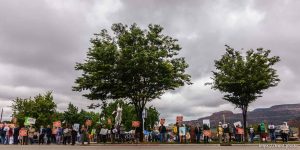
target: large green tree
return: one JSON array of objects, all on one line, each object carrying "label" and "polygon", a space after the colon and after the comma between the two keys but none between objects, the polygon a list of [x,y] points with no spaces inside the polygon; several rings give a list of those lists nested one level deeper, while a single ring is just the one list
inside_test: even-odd
[{"label": "large green tree", "polygon": [[13,116],[17,118],[19,124],[23,126],[25,119],[25,117],[31,117],[36,119],[36,125],[38,128],[41,124],[45,126],[50,124],[58,119],[59,119],[60,114],[56,112],[56,105],[53,100],[53,97],[51,92],[47,92],[46,94],[42,95],[40,94],[36,96],[32,99],[33,98],[27,98],[23,99],[21,98],[17,98],[13,101],[12,106]]},{"label": "large green tree", "polygon": [[[264,90],[277,85],[280,80],[275,69],[272,67],[281,59],[277,56],[270,56],[271,51],[260,48],[254,50],[250,49],[244,54],[226,45],[226,53],[222,56],[220,60],[215,60],[216,71],[213,71],[213,77],[212,88],[220,91],[226,94],[222,97],[227,101],[232,103],[238,108],[242,109],[243,122],[243,126],[245,130],[246,127],[247,113],[249,105],[257,99],[257,98],[262,96]],[[246,140],[246,134],[244,134],[245,138]]]},{"label": "large green tree", "polygon": [[177,56],[181,48],[177,42],[177,39],[162,34],[163,28],[158,25],[149,24],[148,29],[143,30],[135,24],[134,24],[129,27],[120,23],[118,24],[113,24],[111,28],[113,30],[110,33],[104,29],[99,34],[95,34],[95,37],[91,39],[91,46],[87,53],[87,59],[82,63],[77,63],[75,69],[82,72],[82,75],[75,80],[75,85],[73,88],[74,91],[85,92],[84,96],[92,100],[100,100],[105,101],[108,99],[118,99],[122,98],[128,100],[134,105],[136,113],[140,121],[142,121],[142,113],[148,101],[158,98],[168,90],[174,90],[174,89],[184,85],[185,83],[190,84],[190,75],[186,74],[185,70],[188,66],[184,58]]}]

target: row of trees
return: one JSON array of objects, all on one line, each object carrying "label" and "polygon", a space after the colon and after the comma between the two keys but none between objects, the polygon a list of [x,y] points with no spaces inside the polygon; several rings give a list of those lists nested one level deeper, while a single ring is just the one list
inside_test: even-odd
[{"label": "row of trees", "polygon": [[[133,105],[120,100],[118,100],[108,104],[109,105],[102,110],[101,116],[99,112],[81,110],[70,102],[66,111],[62,112],[57,111],[57,106],[55,103],[51,92],[48,92],[43,95],[41,93],[33,98],[27,98],[23,99],[21,98],[17,98],[14,100],[12,105],[13,115],[16,118],[19,125],[23,125],[26,117],[36,118],[36,122],[35,126],[39,127],[41,125],[45,126],[50,125],[55,121],[61,121],[65,125],[72,125],[76,123],[82,124],[88,119],[92,120],[92,127],[95,127],[100,124],[105,125],[109,128],[110,124],[108,124],[108,117],[114,122],[114,117],[112,113],[117,107],[117,103],[121,104],[123,108],[123,115],[122,117],[125,129],[130,130],[131,128],[131,122],[137,120],[137,117],[134,112],[134,107]],[[148,116],[146,120],[146,127],[152,127],[156,124],[159,119],[159,114],[157,110],[153,107],[148,107]]]},{"label": "row of trees", "polygon": [[[124,99],[134,105],[135,114],[142,123],[142,113],[147,103],[158,98],[169,90],[173,90],[186,84],[191,84],[191,76],[185,72],[188,66],[183,57],[179,57],[178,55],[181,48],[177,40],[162,33],[163,29],[160,25],[154,25],[150,24],[147,29],[143,30],[135,24],[129,26],[120,24],[113,24],[111,28],[112,32],[103,29],[91,39],[91,46],[87,53],[87,59],[82,63],[77,63],[75,69],[82,72],[82,75],[75,80],[73,91],[84,92],[83,96],[91,100],[101,100],[104,104],[108,100]],[[271,51],[260,48],[256,50],[248,50],[245,54],[226,45],[226,51],[220,60],[215,61],[215,70],[212,77],[213,82],[208,83],[211,87],[224,93],[224,99],[232,103],[242,110],[244,127],[246,127],[247,111],[250,104],[262,95],[264,89],[278,85],[279,79],[276,71],[273,67],[279,60],[279,56],[270,56]],[[139,136],[141,141],[143,136]]]}]

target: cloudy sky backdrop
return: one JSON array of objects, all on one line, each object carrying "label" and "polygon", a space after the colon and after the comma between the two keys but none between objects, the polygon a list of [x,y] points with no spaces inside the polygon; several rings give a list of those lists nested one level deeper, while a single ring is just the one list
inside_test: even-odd
[{"label": "cloudy sky backdrop", "polygon": [[251,105],[251,110],[261,107],[268,107],[276,104],[295,103],[300,103],[300,80],[297,76],[300,72],[299,64],[300,32],[300,1],[296,0],[190,0],[183,1],[179,0],[125,0],[40,0],[0,0],[0,108],[4,107],[4,118],[9,120],[11,100],[17,97],[25,98],[49,91],[53,91],[55,101],[60,111],[64,111],[70,101],[81,109],[93,102],[82,97],[80,93],[71,91],[75,78],[81,74],[73,69],[76,62],[82,62],[86,57],[86,53],[89,46],[89,39],[103,28],[109,29],[113,23],[122,23],[129,24],[135,23],[144,28],[149,24],[160,24],[165,28],[164,33],[178,39],[183,48],[180,55],[185,57],[190,66],[187,72],[192,75],[193,85],[183,87],[175,91],[165,93],[160,100],[154,100],[151,104],[158,108],[159,112],[170,122],[175,120],[175,116],[184,114],[184,120],[195,119],[222,110],[231,110],[235,112],[240,111],[222,99],[222,94],[203,85],[210,80],[211,72],[214,68],[214,60],[219,58],[225,51],[224,45],[228,44],[236,49],[246,49],[262,47],[272,50],[272,55],[279,55],[282,60],[276,67],[281,79],[279,86],[267,90],[264,95]]}]

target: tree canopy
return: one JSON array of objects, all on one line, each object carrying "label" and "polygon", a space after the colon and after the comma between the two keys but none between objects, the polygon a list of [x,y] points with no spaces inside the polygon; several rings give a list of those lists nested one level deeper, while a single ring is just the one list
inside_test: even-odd
[{"label": "tree canopy", "polygon": [[254,102],[257,98],[262,96],[264,90],[277,85],[280,80],[277,74],[277,70],[272,67],[280,60],[279,56],[270,56],[271,50],[266,50],[262,48],[259,48],[255,50],[250,49],[244,54],[226,45],[226,53],[222,56],[220,60],[215,60],[215,65],[216,71],[213,71],[212,84],[212,88],[221,91],[224,95],[224,99],[232,103],[238,108],[242,109],[244,123],[244,127],[246,127],[246,119],[248,107],[250,103]]},{"label": "tree canopy", "polygon": [[59,119],[59,113],[56,112],[56,107],[57,107],[53,100],[53,97],[51,92],[47,92],[46,94],[42,95],[40,94],[36,96],[32,99],[33,98],[26,98],[24,99],[20,98],[16,98],[13,102],[12,106],[13,116],[17,118],[18,121],[22,126],[25,120],[25,117],[31,117],[36,119],[36,125],[38,126],[43,125],[45,126],[50,124],[58,119]]},{"label": "tree canopy", "polygon": [[185,70],[188,66],[183,57],[178,57],[179,52],[181,49],[176,39],[162,34],[163,28],[158,25],[154,25],[150,24],[146,30],[144,30],[134,24],[129,27],[120,23],[118,24],[113,24],[111,28],[112,34],[103,28],[99,34],[95,34],[95,37],[91,39],[91,46],[87,53],[87,58],[84,63],[76,63],[75,70],[82,71],[82,75],[75,80],[75,85],[73,88],[74,91],[85,92],[84,96],[92,100],[100,100],[105,101],[109,99],[125,99],[130,101],[134,106],[140,122],[142,118],[142,112],[145,107],[146,103],[154,99],[158,98],[168,90],[173,90],[185,84],[191,84],[190,79],[190,75],[186,74]]}]

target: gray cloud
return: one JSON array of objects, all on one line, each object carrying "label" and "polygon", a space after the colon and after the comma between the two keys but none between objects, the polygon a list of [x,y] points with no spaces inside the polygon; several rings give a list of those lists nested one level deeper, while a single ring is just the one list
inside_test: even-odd
[{"label": "gray cloud", "polygon": [[80,93],[72,92],[71,88],[76,77],[81,73],[74,71],[75,62],[82,62],[89,46],[89,40],[93,34],[104,28],[109,28],[112,23],[122,22],[128,24],[135,22],[144,28],[150,23],[163,25],[165,33],[179,39],[182,49],[180,55],[185,57],[190,66],[187,71],[192,77],[193,85],[183,87],[174,91],[168,92],[162,96],[160,100],[155,100],[149,104],[156,106],[164,117],[170,122],[175,119],[176,115],[182,114],[187,119],[196,119],[216,111],[229,110],[239,111],[222,99],[222,94],[202,84],[210,80],[211,72],[214,68],[214,60],[219,58],[224,52],[224,45],[228,44],[237,49],[246,49],[262,47],[272,50],[272,54],[280,56],[282,60],[276,67],[282,81],[279,86],[265,91],[264,96],[251,105],[251,109],[259,107],[267,107],[275,104],[288,103],[300,103],[300,97],[298,93],[300,89],[300,82],[297,76],[300,72],[298,58],[300,43],[299,15],[300,2],[295,0],[276,0],[271,2],[267,0],[213,0],[189,1],[172,0],[158,1],[154,0],[146,1],[133,0],[125,1],[112,0],[92,1],[68,0],[64,1],[56,0],[35,0],[27,1],[12,0],[8,1],[0,1],[0,67],[1,71],[0,78],[0,107],[5,107],[7,119],[10,112],[6,106],[10,104],[10,100],[16,97],[29,97],[53,89],[55,99],[60,110],[64,110],[69,102],[73,103],[83,108],[91,102],[80,96]]}]

